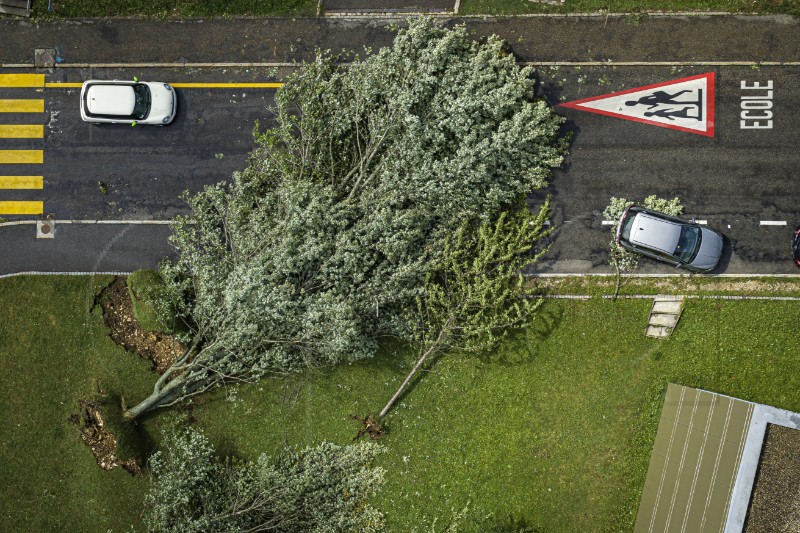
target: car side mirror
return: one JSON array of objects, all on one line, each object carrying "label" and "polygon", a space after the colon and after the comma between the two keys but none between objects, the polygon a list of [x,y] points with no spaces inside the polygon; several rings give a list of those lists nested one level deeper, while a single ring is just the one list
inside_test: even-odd
[{"label": "car side mirror", "polygon": [[137,76],[134,76],[133,79],[134,82],[138,82],[139,80]]},{"label": "car side mirror", "polygon": [[131,126],[134,127],[137,125],[137,122],[135,121],[131,123]]}]

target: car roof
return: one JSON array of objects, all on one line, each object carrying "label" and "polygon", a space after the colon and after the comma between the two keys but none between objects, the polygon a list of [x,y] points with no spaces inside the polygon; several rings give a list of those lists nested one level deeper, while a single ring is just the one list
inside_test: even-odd
[{"label": "car roof", "polygon": [[676,223],[659,218],[650,213],[640,212],[636,214],[629,239],[632,243],[653,248],[672,254],[676,248],[681,234],[681,225]]},{"label": "car roof", "polygon": [[88,111],[93,114],[100,115],[110,115],[129,116],[133,114],[135,103],[135,95],[132,85],[117,85],[93,84],[88,89],[86,98]]}]

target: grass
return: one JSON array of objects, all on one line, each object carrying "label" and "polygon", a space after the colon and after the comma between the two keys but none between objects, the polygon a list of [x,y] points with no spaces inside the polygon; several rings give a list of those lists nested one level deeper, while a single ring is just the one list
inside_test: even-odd
[{"label": "grass", "polygon": [[[388,484],[376,503],[386,512],[391,531],[410,531],[439,518],[440,524],[469,503],[475,514],[494,517],[474,529],[528,526],[541,531],[630,531],[635,517],[667,383],[674,382],[800,411],[800,366],[794,355],[800,347],[795,332],[800,310],[794,302],[690,301],[675,335],[667,343],[642,336],[651,302],[593,300],[585,302],[548,301],[532,326],[491,357],[449,355],[441,358],[387,418],[389,432],[381,441],[389,451],[380,458],[388,473]],[[409,354],[398,353],[377,361],[238,389],[194,410],[201,426],[221,448],[253,458],[262,451],[274,453],[286,444],[303,445],[325,440],[347,443],[359,427],[348,415],[377,412],[412,363]]]},{"label": "grass", "polygon": [[[760,297],[777,296],[800,297],[800,276],[785,277],[729,278],[702,276],[694,276],[659,278],[630,276],[624,275],[619,294],[623,297],[629,295],[665,294],[671,295],[716,296],[741,296]],[[582,295],[594,297],[608,297],[613,295],[616,280],[614,276],[566,276],[564,277],[533,277],[526,280],[531,290],[537,290],[544,293],[567,295]]]},{"label": "grass", "polygon": [[48,2],[33,2],[33,13],[34,17],[53,18],[103,17],[112,16],[133,16],[153,18],[182,17],[268,16],[274,15],[287,16],[315,16],[317,8],[317,0],[53,0],[54,12],[48,12]]},{"label": "grass", "polygon": [[[44,18],[65,18],[127,16],[154,18],[260,16],[316,16],[318,0],[57,0],[53,0],[54,12],[48,11],[48,2],[33,2],[33,16]],[[800,7],[796,0],[566,0],[561,6],[526,0],[462,0],[459,14],[472,15],[516,15],[534,13],[579,13],[588,12],[641,13],[649,11],[708,11],[800,14]]]},{"label": "grass", "polygon": [[[389,415],[380,464],[387,469],[387,485],[374,501],[386,514],[390,531],[422,531],[436,519],[438,529],[468,504],[471,516],[485,519],[465,525],[462,530],[499,531],[526,526],[542,531],[630,531],[635,516],[667,383],[676,382],[800,412],[800,366],[798,362],[800,309],[795,302],[689,300],[673,337],[663,342],[642,336],[651,302],[643,300],[610,301],[596,298],[588,301],[547,300],[529,328],[513,337],[498,352],[484,357],[450,354],[437,360]],[[0,400],[5,426],[0,436],[0,519],[6,531],[83,531],[140,529],[139,509],[147,481],[119,470],[102,472],[66,418],[77,411],[77,399],[95,394],[99,383],[109,394],[108,406],[121,394],[133,402],[145,396],[154,379],[145,362],[115,347],[107,336],[97,311],[89,312],[94,295],[107,278],[24,278],[0,279],[0,384],[5,392]],[[196,402],[192,411],[198,425],[222,451],[251,459],[263,452],[278,453],[284,445],[310,445],[321,440],[350,443],[360,425],[349,417],[377,412],[409,370],[414,354],[390,345],[373,361],[225,389]],[[161,429],[176,417],[165,412],[122,434],[124,454],[144,455],[154,447]],[[112,428],[123,425],[112,408],[107,414]]]},{"label": "grass", "polygon": [[99,386],[109,391],[124,390],[143,395],[152,376],[145,362],[124,352],[109,339],[97,306],[90,314],[95,295],[109,277],[66,277],[18,277],[0,280],[0,391],[0,412],[4,413],[0,437],[0,522],[4,531],[118,531],[138,521],[141,497],[146,486],[144,478],[134,479],[120,468],[107,473],[97,466],[88,448],[80,441],[78,428],[67,419],[80,411],[78,399],[97,397]]},{"label": "grass", "polygon": [[533,13],[630,13],[685,11],[742,12],[751,13],[779,13],[800,15],[800,7],[796,0],[566,0],[562,6],[527,0],[462,0],[459,13],[467,15],[517,15]]},{"label": "grass", "polygon": [[159,288],[163,285],[163,281],[158,272],[151,270],[138,270],[130,275],[127,279],[128,292],[132,302],[134,315],[137,321],[142,328],[148,331],[163,332],[167,332],[169,328],[160,321],[153,305],[154,299]]}]

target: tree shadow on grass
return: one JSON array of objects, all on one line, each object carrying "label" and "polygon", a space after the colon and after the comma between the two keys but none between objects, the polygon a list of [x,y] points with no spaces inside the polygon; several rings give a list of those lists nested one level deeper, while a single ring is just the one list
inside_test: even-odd
[{"label": "tree shadow on grass", "polygon": [[527,364],[534,360],[538,354],[539,344],[550,336],[554,330],[559,327],[564,317],[564,311],[560,307],[546,306],[536,311],[533,317],[525,328],[518,329],[510,333],[506,340],[501,343],[496,349],[479,356],[482,362],[489,364],[512,366]]},{"label": "tree shadow on grass", "polygon": [[508,516],[501,518],[494,518],[482,525],[482,530],[486,533],[540,533],[542,530],[531,525],[526,519],[512,516]]},{"label": "tree shadow on grass", "polygon": [[123,416],[121,397],[117,391],[110,391],[99,403],[108,426],[117,439],[117,455],[121,461],[132,459],[136,460],[141,465],[146,465],[148,458],[157,450],[157,443],[145,425],[128,421]]}]

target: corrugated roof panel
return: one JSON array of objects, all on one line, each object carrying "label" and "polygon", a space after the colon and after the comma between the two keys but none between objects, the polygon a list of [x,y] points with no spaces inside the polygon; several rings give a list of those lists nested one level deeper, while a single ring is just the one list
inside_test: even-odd
[{"label": "corrugated roof panel", "polygon": [[635,533],[652,533],[673,532],[692,533],[723,532],[732,490],[753,408],[751,403],[695,389],[669,384],[634,530]]}]

